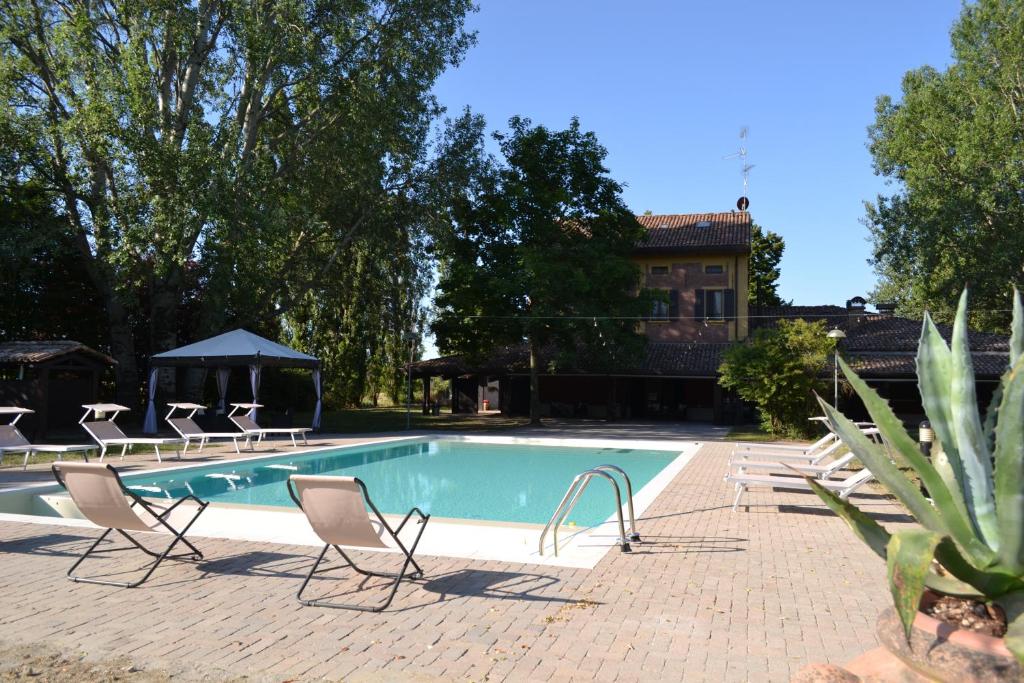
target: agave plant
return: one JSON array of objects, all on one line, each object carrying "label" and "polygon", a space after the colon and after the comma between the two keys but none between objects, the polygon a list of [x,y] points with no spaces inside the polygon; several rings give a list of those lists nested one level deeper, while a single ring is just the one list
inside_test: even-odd
[{"label": "agave plant", "polygon": [[902,502],[921,527],[889,533],[865,513],[809,479],[810,484],[829,507],[845,520],[860,538],[887,562],[889,584],[897,611],[908,638],[925,587],[947,595],[975,598],[999,605],[1007,615],[1008,629],[1004,643],[1024,664],[1024,310],[1019,293],[1015,289],[1009,367],[1000,382],[984,420],[979,414],[966,320],[967,290],[961,295],[949,346],[926,313],[917,356],[918,381],[924,407],[938,441],[929,461],[885,401],[840,360],[845,377],[862,400],[888,446],[916,473],[931,499],[891,460],[889,452],[863,435],[853,423],[826,402],[819,400],[835,431],[884,487]]}]

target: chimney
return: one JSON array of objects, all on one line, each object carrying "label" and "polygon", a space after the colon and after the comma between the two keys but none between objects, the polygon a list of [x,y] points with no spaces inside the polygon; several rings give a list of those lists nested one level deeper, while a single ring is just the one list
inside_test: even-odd
[{"label": "chimney", "polygon": [[896,302],[880,302],[875,305],[877,313],[882,316],[891,317],[894,313],[896,306]]},{"label": "chimney", "polygon": [[866,311],[867,300],[860,296],[856,296],[846,301],[847,316],[852,325],[857,325],[862,321]]}]

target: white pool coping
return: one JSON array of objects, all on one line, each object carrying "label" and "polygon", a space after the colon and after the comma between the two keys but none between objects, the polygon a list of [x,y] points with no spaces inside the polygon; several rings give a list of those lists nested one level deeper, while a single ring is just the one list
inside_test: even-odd
[{"label": "white pool coping", "polygon": [[[431,517],[419,545],[417,555],[592,569],[611,548],[618,548],[617,518],[614,512],[603,524],[590,528],[560,527],[558,556],[552,553],[552,533],[548,533],[544,555],[539,554],[538,543],[543,525]],[[634,494],[634,511],[637,518],[637,532],[643,537],[643,513],[688,463],[703,444],[697,441],[687,441],[478,436],[474,435],[398,437],[337,446],[324,446],[293,451],[289,455],[299,456],[319,451],[345,450],[412,440],[449,440],[475,443],[674,451],[678,456]],[[322,546],[301,512],[276,507],[219,503],[213,502],[191,529],[188,536],[295,545]],[[50,517],[0,512],[0,521],[96,528],[89,521],[71,517]],[[209,466],[209,463],[192,463],[174,467],[132,472],[132,476],[149,473],[162,475],[168,472]],[[61,491],[46,499],[69,515],[77,514]],[[281,452],[225,461],[221,464],[250,462],[281,457]],[[53,484],[35,484],[3,492],[0,497],[39,488],[52,488]],[[403,542],[414,535],[418,530],[411,526],[402,532]],[[622,512],[628,532],[628,515],[624,504]],[[385,515],[389,522],[398,521],[400,517]]]}]

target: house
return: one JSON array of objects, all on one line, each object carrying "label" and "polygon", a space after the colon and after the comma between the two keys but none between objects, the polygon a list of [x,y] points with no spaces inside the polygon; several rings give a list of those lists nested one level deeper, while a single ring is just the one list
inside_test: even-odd
[{"label": "house", "polygon": [[[891,307],[880,305],[875,313],[867,310],[865,299],[854,296],[844,305],[762,307],[751,310],[748,299],[752,217],[746,212],[636,216],[648,233],[632,252],[641,272],[641,286],[665,293],[639,328],[648,341],[644,357],[632,367],[600,374],[566,368],[539,376],[542,414],[552,416],[604,418],[662,418],[735,423],[751,418],[751,409],[733,393],[718,386],[718,368],[728,347],[745,340],[757,329],[790,317],[825,321],[829,329],[840,328],[847,337],[840,342],[840,352],[869,384],[875,387],[909,423],[923,416],[914,360],[922,322],[893,315]],[[424,380],[424,411],[428,408],[431,376],[451,379],[453,412],[477,412],[486,387],[497,379],[500,409],[507,414],[529,413],[529,369],[525,347],[496,350],[484,364],[471,364],[456,355],[413,363],[412,376]],[[971,331],[970,344],[973,354],[979,404],[986,407],[1008,360],[1008,337]],[[851,416],[866,416],[858,400],[847,395],[839,406]],[[951,328],[939,325],[940,332],[949,340]],[[548,364],[542,349],[542,368]]]},{"label": "house", "polygon": [[[636,216],[648,233],[636,246],[632,257],[641,269],[641,287],[664,291],[663,301],[656,303],[649,318],[640,324],[640,331],[649,338],[645,356],[635,366],[600,375],[567,369],[540,377],[540,396],[543,414],[552,416],[666,418],[730,421],[743,405],[717,385],[717,371],[724,349],[748,336],[747,300],[752,220],[748,212],[735,212]],[[525,348],[497,350],[485,364],[470,365],[457,356],[422,361],[412,365],[412,375],[424,381],[424,397],[430,396],[430,377],[453,379],[453,411],[476,412],[488,380],[499,379],[499,403],[503,413],[522,414],[528,412],[529,400],[528,364]]]}]

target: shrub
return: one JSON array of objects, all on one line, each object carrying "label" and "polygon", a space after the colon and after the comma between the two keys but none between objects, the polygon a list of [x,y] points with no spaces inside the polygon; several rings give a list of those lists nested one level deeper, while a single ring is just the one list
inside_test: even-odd
[{"label": "shrub", "polygon": [[740,397],[755,404],[758,409],[762,428],[771,434],[790,436],[805,436],[814,425],[807,420],[816,410],[814,394],[825,388],[822,373],[828,365],[828,356],[834,344],[827,336],[824,321],[808,322],[798,319],[780,321],[777,327],[758,329],[746,343],[730,348],[726,353],[720,372],[720,384],[724,387],[734,389]]}]

